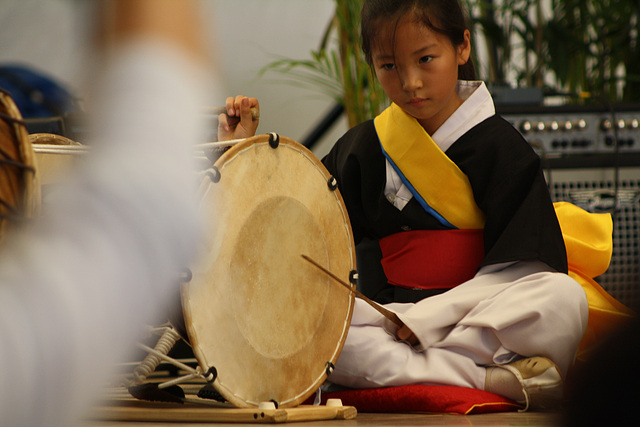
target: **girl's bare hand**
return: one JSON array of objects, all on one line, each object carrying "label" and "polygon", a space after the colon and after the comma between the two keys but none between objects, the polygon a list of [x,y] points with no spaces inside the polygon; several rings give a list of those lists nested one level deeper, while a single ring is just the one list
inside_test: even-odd
[{"label": "girl's bare hand", "polygon": [[[234,97],[228,97],[225,102],[226,114],[220,114],[218,124],[218,141],[247,138],[255,135],[259,121],[259,104],[257,99],[248,97],[241,95]],[[256,119],[252,113],[252,109],[258,113]]]},{"label": "girl's bare hand", "polygon": [[396,333],[398,340],[407,342],[408,343],[413,346],[419,343],[419,341],[412,331],[405,325],[404,325],[398,329]]}]

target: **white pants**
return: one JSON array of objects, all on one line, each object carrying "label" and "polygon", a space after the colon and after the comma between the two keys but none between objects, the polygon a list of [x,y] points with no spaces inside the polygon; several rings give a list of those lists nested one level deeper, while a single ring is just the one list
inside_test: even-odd
[{"label": "white pants", "polygon": [[348,335],[335,369],[329,380],[333,383],[354,388],[368,388],[414,384],[445,384],[483,389],[486,372],[485,365],[508,363],[517,357],[543,356],[555,361],[564,376],[572,362],[587,325],[588,311],[586,296],[581,286],[567,275],[552,271],[544,263],[530,261],[504,265],[485,267],[472,279],[445,293],[411,304],[387,304],[414,333],[421,343],[416,349],[395,339],[396,326],[361,300],[357,298]]}]

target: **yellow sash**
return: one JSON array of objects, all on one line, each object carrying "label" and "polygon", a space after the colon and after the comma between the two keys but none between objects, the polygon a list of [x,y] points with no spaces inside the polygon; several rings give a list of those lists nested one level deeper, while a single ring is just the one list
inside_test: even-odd
[{"label": "yellow sash", "polygon": [[[394,104],[373,120],[384,153],[414,196],[434,216],[440,215],[452,226],[462,229],[480,229],[484,227],[485,216],[476,204],[468,178],[442,151],[417,121]],[[635,314],[612,297],[592,279],[607,271],[612,253],[612,220],[610,214],[592,214],[570,203],[560,202],[554,205],[567,250],[569,275],[582,285],[586,293],[589,305],[589,320],[586,334],[580,346],[578,358],[583,360],[597,343],[612,330]]]},{"label": "yellow sash", "polygon": [[[445,154],[416,120],[393,103],[374,120],[376,130],[385,155],[396,170],[405,184],[424,208],[446,225],[461,229],[484,229],[485,215],[476,204],[468,178]],[[449,224],[444,223],[442,219],[446,220]]]},{"label": "yellow sash", "polygon": [[622,304],[606,292],[593,278],[603,274],[608,268],[612,252],[612,244],[613,222],[610,214],[598,214],[590,213],[572,204],[564,202],[559,202],[554,204],[555,209],[564,238],[569,266],[569,275],[576,281],[581,284],[586,293],[589,306],[589,316],[587,330],[579,348],[577,358],[579,362],[585,361],[598,343],[614,329],[620,326],[634,315],[633,311]]}]

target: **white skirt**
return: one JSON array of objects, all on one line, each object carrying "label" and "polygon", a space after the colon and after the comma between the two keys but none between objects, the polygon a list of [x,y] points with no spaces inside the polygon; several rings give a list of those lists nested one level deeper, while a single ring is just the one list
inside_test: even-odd
[{"label": "white skirt", "polygon": [[472,279],[444,293],[413,304],[392,303],[384,306],[397,313],[399,318],[409,327],[421,342],[414,348],[395,339],[396,326],[360,299],[356,300],[351,326],[336,368],[329,379],[332,383],[354,388],[369,388],[415,384],[434,384],[451,385],[484,389],[486,365],[507,363],[518,357],[543,356],[555,361],[564,376],[573,361],[579,344],[586,330],[588,311],[586,295],[581,286],[567,275],[553,271],[545,264],[537,261],[527,261],[485,267]]}]

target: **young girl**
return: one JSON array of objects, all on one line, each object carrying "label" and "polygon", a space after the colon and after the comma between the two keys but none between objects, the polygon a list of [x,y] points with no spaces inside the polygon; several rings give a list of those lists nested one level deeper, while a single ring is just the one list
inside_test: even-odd
[{"label": "young girl", "polygon": [[[393,105],[374,119],[349,130],[322,161],[336,178],[348,210],[357,246],[360,291],[396,312],[405,326],[398,328],[357,298],[350,331],[330,381],[343,387],[362,388],[416,384],[445,384],[489,390],[519,401],[528,408],[544,408],[555,404],[562,395],[562,379],[572,362],[587,324],[587,299],[581,286],[568,276],[565,245],[536,153],[510,124],[496,114],[491,97],[483,82],[477,82],[470,56],[470,35],[459,3],[449,0],[366,0],[362,12],[362,44],[366,57]],[[257,101],[239,97],[226,100],[229,116],[244,112]],[[239,136],[223,120],[221,124],[221,137]]]}]

